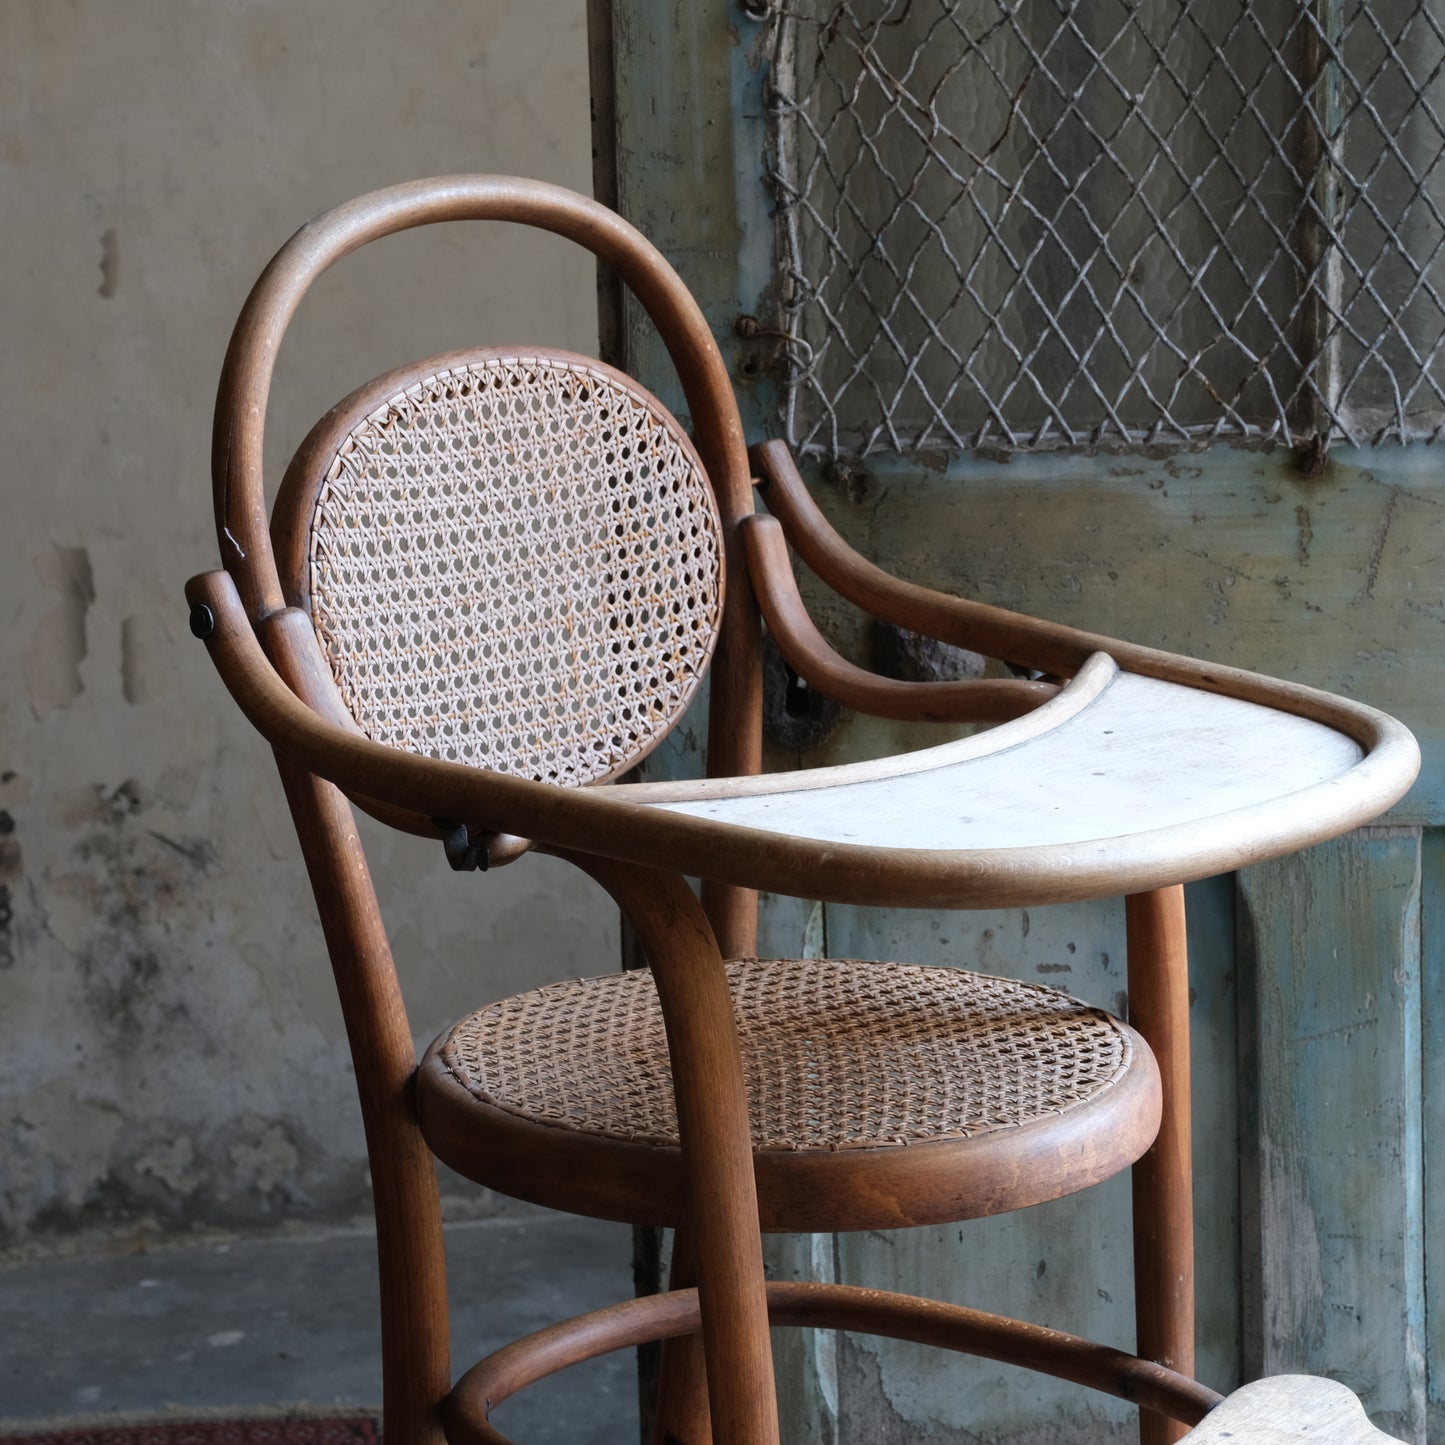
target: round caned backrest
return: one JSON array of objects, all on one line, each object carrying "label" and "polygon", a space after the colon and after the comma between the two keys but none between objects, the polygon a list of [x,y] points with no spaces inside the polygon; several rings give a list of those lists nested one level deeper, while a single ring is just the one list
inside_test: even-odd
[{"label": "round caned backrest", "polygon": [[691,442],[665,407],[630,379],[598,362],[563,352],[483,350],[454,354],[391,373],[354,393],[318,424],[290,465],[275,512],[278,559],[288,600],[309,610],[341,696],[360,728],[375,740],[420,753],[549,782],[579,784],[615,777],[650,752],[684,711],[701,681],[715,643],[723,605],[721,527],[712,491]]}]

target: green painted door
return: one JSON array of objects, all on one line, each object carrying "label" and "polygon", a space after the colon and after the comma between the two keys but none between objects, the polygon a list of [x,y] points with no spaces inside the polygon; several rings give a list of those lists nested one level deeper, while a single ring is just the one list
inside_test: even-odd
[{"label": "green painted door", "polygon": [[[1360,1392],[1377,1424],[1409,1441],[1445,1433],[1445,1196],[1430,1183],[1443,1132],[1445,757],[1440,748],[1445,504],[1433,438],[1445,413],[1445,259],[1440,20],[1425,4],[1057,3],[729,4],[595,3],[600,187],[678,266],[713,320],[755,435],[787,435],[804,451],[816,497],[853,545],[901,575],[1022,611],[1338,690],[1395,712],[1421,737],[1426,769],[1414,793],[1380,824],[1298,857],[1191,887],[1201,1376],[1220,1389],[1265,1371],[1332,1374]],[[1080,1198],[958,1228],[776,1242],[774,1268],[930,1293],[1131,1345],[1127,1181]],[[790,1441],[1103,1441],[1128,1411],[1008,1371],[871,1340],[819,1334],[778,1341]],[[1122,908],[1115,903],[994,915],[867,911],[766,899],[765,948],[957,963],[1048,982],[1125,1012]],[[834,761],[908,739],[849,717],[808,752],[773,747],[775,766]],[[615,350],[667,396],[667,363],[636,310],[615,312]],[[856,617],[828,606],[819,621],[854,656],[876,659],[878,641]],[[695,767],[690,734],[659,767]]]}]

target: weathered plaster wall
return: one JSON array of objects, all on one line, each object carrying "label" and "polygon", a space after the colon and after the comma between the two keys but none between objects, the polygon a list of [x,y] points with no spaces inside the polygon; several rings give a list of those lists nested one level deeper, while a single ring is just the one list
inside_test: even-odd
[{"label": "weathered plaster wall", "polygon": [[[250,283],[273,250],[309,215],[370,187],[444,170],[513,170],[590,190],[586,44],[580,0],[385,3],[381,0],[76,0],[10,0],[0,8],[0,393],[5,397],[0,560],[0,1247],[59,1244],[80,1225],[174,1227],[347,1214],[365,1208],[365,1173],[346,1051],[315,921],[269,755],[229,702],[186,626],[181,583],[215,561],[207,494],[210,400],[230,326]],[[278,466],[326,406],[386,366],[453,346],[524,340],[590,349],[596,332],[592,268],[562,244],[492,228],[451,229],[388,241],[323,279],[282,356],[270,449]],[[609,907],[545,860],[456,881],[434,846],[380,839],[374,855],[419,1037],[471,1003],[522,984],[605,966],[616,955]]]}]

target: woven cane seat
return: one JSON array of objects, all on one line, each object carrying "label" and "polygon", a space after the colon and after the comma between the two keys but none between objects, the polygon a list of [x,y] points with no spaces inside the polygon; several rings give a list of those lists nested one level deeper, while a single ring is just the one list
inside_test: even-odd
[{"label": "woven cane seat", "polygon": [[[844,960],[747,960],[728,965],[740,1035],[764,1227],[775,1231],[877,1228],[967,1218],[1055,1197],[1109,1176],[1143,1153],[1158,1126],[1158,1075],[1146,1044],[1120,1020],[1051,989],[955,969]],[[676,1225],[683,1217],[680,1155],[664,1029],[651,974],[641,971],[559,983],[502,1001],[463,1019],[433,1045],[419,1074],[423,1130],[441,1157],[463,1173],[515,1195],[600,1216]]]}]

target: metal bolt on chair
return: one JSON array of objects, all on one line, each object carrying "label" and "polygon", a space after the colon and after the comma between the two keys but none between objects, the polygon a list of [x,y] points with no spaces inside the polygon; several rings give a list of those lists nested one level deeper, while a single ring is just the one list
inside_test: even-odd
[{"label": "metal bolt on chair", "polygon": [[[1406,791],[1419,763],[1410,734],[1372,709],[1293,685],[1089,635],[904,584],[861,559],[824,522],[779,443],[747,454],[723,362],[704,318],[671,268],[635,230],[597,203],[538,182],[455,176],[383,190],[333,210],[296,233],[260,278],[236,326],[219,390],[214,449],[216,523],[224,567],[189,583],[192,622],[238,704],[273,745],[313,886],[349,1031],[372,1165],[381,1271],[387,1445],[503,1443],[490,1411],[515,1391],[568,1363],[647,1340],[666,1340],[656,1439],[691,1445],[775,1445],[778,1435],[768,1325],[793,1324],[876,1332],[1004,1359],[1137,1401],[1147,1437],[1281,1440],[1315,1410],[1314,1438],[1374,1439],[1351,1396],[1326,1382],[1268,1383],[1228,1402],[1192,1380],[1192,1289],[1183,882],[1305,846],[1373,818]],[[522,223],[570,237],[613,266],[653,318],[677,367],[694,434],[637,384],[599,361],[513,346],[439,356],[400,368],[355,392],[321,419],[290,465],[268,518],[262,479],[263,420],[280,338],[311,282],[353,249],[410,226],[478,218]],[[606,972],[492,1003],[448,1029],[419,1064],[351,804],[399,828],[439,839],[457,869],[497,867],[539,850],[571,860],[612,894],[638,933],[651,969]],[[1061,1197],[1134,1165],[1138,1355],[965,1308],[838,1284],[765,1282],[759,1232],[875,1229],[969,1219]],[[672,1289],[554,1326],[451,1376],[444,1259],[433,1155],[493,1190],[567,1211],[679,1230]],[[1043,987],[901,962],[755,958],[757,890],[892,907],[990,907],[1127,895],[1131,1024]],[[785,657],[809,686],[886,717],[995,723],[964,740],[873,763],[760,776],[760,614]],[[788,546],[829,585],[879,618],[1033,669],[1042,679],[907,683],[872,676],[834,653],[809,621],[794,586]],[[710,668],[709,776],[700,782],[616,784],[681,718]]]}]

